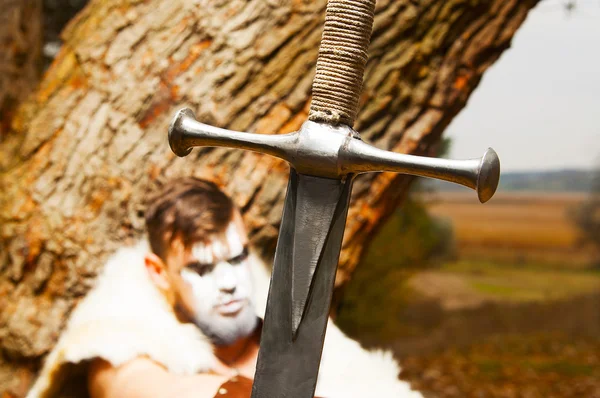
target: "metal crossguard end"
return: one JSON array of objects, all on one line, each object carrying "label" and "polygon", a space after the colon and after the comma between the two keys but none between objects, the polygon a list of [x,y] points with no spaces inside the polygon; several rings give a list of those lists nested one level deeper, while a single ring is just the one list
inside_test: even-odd
[{"label": "metal crossguard end", "polygon": [[498,185],[500,173],[500,161],[495,151],[490,147],[480,159],[454,160],[408,155],[379,149],[362,141],[357,132],[345,125],[332,126],[326,123],[306,121],[298,132],[288,134],[274,135],[243,133],[214,127],[197,122],[192,111],[188,109],[181,109],[176,115],[169,129],[169,143],[173,152],[179,156],[186,156],[194,146],[216,146],[251,150],[280,158],[287,161],[298,173],[320,177],[342,179],[346,176],[369,172],[381,172],[386,171],[444,180],[462,185],[475,190],[481,203],[489,200],[494,194]]},{"label": "metal crossguard end", "polygon": [[181,108],[175,115],[168,129],[168,139],[171,150],[179,157],[185,157],[190,153],[193,147],[185,145],[185,140],[182,138],[186,131],[183,125],[187,117],[195,120],[195,115],[191,109],[187,108]]},{"label": "metal crossguard end", "polygon": [[500,161],[498,155],[492,148],[488,148],[481,159],[477,175],[478,175],[476,186],[475,188],[479,199],[481,203],[487,202],[495,194],[500,178]]},{"label": "metal crossguard end", "polygon": [[249,150],[278,157],[288,161],[287,155],[293,146],[294,134],[280,135],[274,135],[256,134],[232,131],[197,122],[193,112],[188,108],[183,108],[177,112],[170,125],[168,134],[169,144],[173,152],[178,156],[183,157],[189,154],[195,146],[214,147],[223,147]]}]

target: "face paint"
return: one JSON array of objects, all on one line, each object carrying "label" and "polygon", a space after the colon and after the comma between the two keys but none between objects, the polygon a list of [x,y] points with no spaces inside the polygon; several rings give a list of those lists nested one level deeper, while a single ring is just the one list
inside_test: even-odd
[{"label": "face paint", "polygon": [[257,320],[252,303],[252,283],[248,261],[227,261],[236,258],[242,258],[245,251],[244,245],[237,226],[232,222],[223,234],[215,237],[208,242],[195,244],[192,248],[191,253],[192,257],[189,261],[201,264],[202,273],[185,266],[181,271],[182,278],[191,289],[191,301],[184,306],[189,309],[189,316],[201,329],[208,336],[217,344],[231,344],[241,337],[249,335],[256,326]]},{"label": "face paint", "polygon": [[225,238],[229,249],[230,255],[239,255],[244,250],[244,246],[241,238],[239,234],[238,228],[234,222],[231,222],[225,232]]}]

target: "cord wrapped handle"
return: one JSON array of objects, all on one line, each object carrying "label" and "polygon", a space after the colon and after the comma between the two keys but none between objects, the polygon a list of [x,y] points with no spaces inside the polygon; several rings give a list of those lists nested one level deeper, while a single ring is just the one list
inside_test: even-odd
[{"label": "cord wrapped handle", "polygon": [[312,89],[312,100],[308,119],[317,122],[326,122],[332,124],[338,124],[342,123],[352,127],[357,114],[359,98],[361,92],[365,65],[368,58],[368,49],[374,18],[375,0],[329,0],[327,5],[325,22]]}]

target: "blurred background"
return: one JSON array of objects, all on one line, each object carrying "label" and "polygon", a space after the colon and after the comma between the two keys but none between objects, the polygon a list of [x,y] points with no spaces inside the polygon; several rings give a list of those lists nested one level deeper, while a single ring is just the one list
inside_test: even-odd
[{"label": "blurred background", "polygon": [[[459,73],[452,89],[469,99],[465,108],[452,119],[462,105],[460,97],[440,122],[431,127],[433,139],[418,137],[426,144],[422,154],[464,159],[483,153],[488,146],[498,151],[502,164],[501,183],[495,198],[481,206],[472,192],[452,185],[423,179],[414,181],[401,208],[370,202],[375,211],[364,216],[383,219],[390,207],[392,213],[382,225],[366,224],[369,239],[360,236],[360,222],[349,236],[359,236],[357,247],[372,238],[362,254],[347,248],[348,256],[342,256],[342,271],[346,271],[347,257],[361,258],[355,272],[349,271],[336,293],[336,320],[343,330],[369,348],[391,348],[403,364],[401,376],[428,397],[600,397],[600,2],[596,0],[543,0],[536,5],[516,32],[510,48],[503,52],[503,43],[489,52],[503,53],[497,62],[485,51],[474,57],[474,79],[464,84]],[[70,82],[75,90],[105,84],[123,71],[162,70],[163,85],[124,121],[129,104],[113,93],[103,100],[123,113],[107,122],[113,131],[130,130],[132,125],[163,135],[173,106],[196,96],[191,78],[180,78],[186,59],[168,58],[182,70],[161,69],[157,53],[136,44],[142,36],[120,40],[132,48],[107,54],[104,67],[83,77],[66,73],[63,68],[70,53],[62,51],[61,30],[89,3],[84,0],[29,2],[5,0],[0,21],[7,28],[16,8],[22,15],[13,29],[0,29],[3,51],[3,67],[0,77],[2,172],[6,208],[33,209],[17,190],[8,194],[18,151],[14,131],[24,131],[33,117],[27,107],[13,120],[20,104],[36,89],[43,72],[58,58],[36,100],[43,105],[53,95],[68,104],[52,90]],[[37,252],[13,238],[22,232],[6,224],[0,244],[0,295],[16,303],[51,294],[73,303],[87,291],[97,268],[86,269],[72,254],[49,248],[51,239],[44,236]],[[0,387],[18,367],[19,385],[2,397],[20,396],[30,383],[41,359],[56,339],[62,323],[47,321],[67,314],[70,307],[37,312],[24,321],[17,316],[41,305],[33,299],[31,305],[5,311],[1,318]],[[248,172],[249,184],[270,186],[254,196],[236,187],[236,179],[224,184],[227,191],[240,199],[255,243],[272,249],[280,210],[275,204],[285,185],[270,175],[269,166],[285,176],[283,168],[271,165]],[[107,191],[127,191],[113,209],[104,210],[105,191],[88,199],[99,218],[125,219],[114,241],[122,241],[142,231],[139,206],[126,204],[144,196],[135,185],[114,184]],[[261,96],[247,118],[251,129],[293,130],[296,120],[304,120],[303,108],[308,88],[287,97],[287,107],[258,120],[275,101]],[[400,67],[408,82],[405,88],[395,80],[407,101],[397,104],[390,100],[371,113],[381,117],[405,106],[430,88],[427,75],[439,65],[434,57],[431,65],[424,43],[420,48],[423,53]],[[98,6],[72,26],[71,44],[82,42],[84,58],[76,58],[82,65],[106,54],[96,50],[94,40],[112,42],[115,37],[88,34],[103,22],[89,17],[96,11],[107,12]],[[231,100],[217,98],[203,116],[224,126],[244,124]],[[166,175],[176,175],[186,169],[167,155],[147,161],[151,181],[174,164]],[[488,2],[455,2],[467,26],[486,12]],[[399,140],[392,131],[386,139],[366,117],[358,121],[369,139],[381,147]],[[382,31],[374,33],[374,54],[395,44],[381,43],[388,26],[384,15],[378,15]],[[140,73],[117,89],[133,96],[138,89],[134,82],[151,80]],[[212,43],[202,36],[193,47],[180,46],[197,58]],[[128,9],[123,5],[123,23],[112,35],[143,17]],[[44,249],[65,263],[42,268]],[[358,202],[369,195],[367,187],[376,179],[354,187]],[[177,37],[182,31],[174,24],[165,29],[165,37]],[[403,142],[392,149],[413,153],[420,151]],[[255,211],[254,207],[274,207],[274,217]],[[286,44],[255,40],[273,51]],[[213,64],[229,71],[225,55]],[[403,199],[393,190],[381,189],[395,201]],[[263,80],[276,70],[287,68],[282,64],[266,70]],[[234,110],[219,113],[221,103],[231,103]],[[131,57],[133,66],[121,67],[117,61]],[[84,133],[93,122],[76,120]],[[213,34],[225,25],[201,26]],[[74,277],[62,275],[60,269],[77,269]],[[452,46],[443,43],[433,50],[442,53]],[[520,21],[512,29],[507,23],[507,41]],[[351,213],[350,223],[364,215]],[[49,121],[30,123],[37,129]],[[397,118],[397,125],[410,125],[402,118]],[[16,287],[31,284],[31,292]],[[221,83],[213,77],[206,85]],[[195,66],[193,56],[185,67]],[[265,55],[265,64],[276,56]],[[37,332],[47,326],[51,332]]]},{"label": "blurred background", "polygon": [[539,397],[600,397],[600,73],[600,2],[545,0],[534,8],[515,36],[513,44],[487,72],[466,106],[448,127],[442,151],[443,157],[466,158],[491,146],[499,153],[502,164],[501,184],[495,197],[482,207],[467,189],[442,182],[419,180],[412,186],[409,201],[382,227],[349,286],[339,312],[339,320],[347,332],[372,346],[391,346],[402,359],[403,377],[432,397]]}]

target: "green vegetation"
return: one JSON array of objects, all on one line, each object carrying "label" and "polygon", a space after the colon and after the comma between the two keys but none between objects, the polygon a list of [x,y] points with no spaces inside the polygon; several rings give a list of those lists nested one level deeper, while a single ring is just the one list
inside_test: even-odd
[{"label": "green vegetation", "polygon": [[589,244],[595,249],[595,260],[593,265],[600,270],[600,167],[595,173],[591,193],[588,199],[577,207],[572,210],[572,216],[581,233],[580,245]]},{"label": "green vegetation", "polygon": [[485,295],[489,295],[501,297],[514,297],[516,293],[517,289],[511,286],[503,286],[487,282],[472,282],[472,286],[474,287],[476,291],[483,293]]},{"label": "green vegetation", "polygon": [[508,300],[517,302],[530,301],[556,300],[592,292],[600,290],[600,271],[570,269],[567,265],[563,268],[549,267],[537,263],[513,265],[481,261],[457,261],[444,264],[437,272],[460,276],[474,292],[481,295],[483,299],[500,300]]},{"label": "green vegetation", "polygon": [[407,303],[415,299],[419,295],[408,285],[409,277],[416,272],[429,267],[435,262],[453,255],[454,245],[451,225],[444,221],[431,217],[421,203],[409,199],[402,209],[397,210],[379,232],[369,247],[352,280],[344,292],[343,300],[338,309],[338,323],[349,334],[360,337],[364,341],[372,341],[384,344],[391,342],[401,334],[411,334],[410,322],[401,315]]}]

